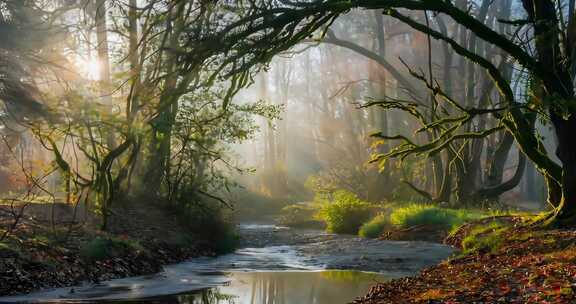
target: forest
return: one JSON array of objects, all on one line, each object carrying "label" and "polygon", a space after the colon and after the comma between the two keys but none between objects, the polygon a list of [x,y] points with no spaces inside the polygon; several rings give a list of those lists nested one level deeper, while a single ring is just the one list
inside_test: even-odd
[{"label": "forest", "polygon": [[576,143],[572,138],[576,123],[576,0],[0,0],[0,303],[288,303],[576,303]]}]

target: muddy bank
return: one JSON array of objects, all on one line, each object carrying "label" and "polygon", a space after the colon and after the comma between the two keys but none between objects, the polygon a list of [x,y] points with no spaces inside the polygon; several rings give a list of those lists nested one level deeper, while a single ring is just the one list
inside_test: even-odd
[{"label": "muddy bank", "polygon": [[212,250],[203,250],[201,246],[184,248],[177,248],[165,243],[158,242],[144,245],[142,251],[126,252],[113,257],[95,261],[88,260],[72,248],[63,247],[59,248],[43,249],[39,252],[35,249],[28,249],[22,255],[11,251],[0,251],[0,296],[12,295],[30,292],[41,289],[78,285],[84,282],[96,283],[110,279],[156,273],[162,270],[163,265],[180,262],[197,256],[213,255]]},{"label": "muddy bank", "polygon": [[[215,257],[201,257],[166,266],[157,275],[132,277],[73,287],[74,293],[70,293],[71,287],[45,291],[17,297],[0,298],[0,302],[62,300],[96,303],[105,303],[128,300],[133,303],[190,303],[214,296],[214,301],[228,298],[239,300],[233,303],[261,303],[270,301],[294,304],[307,303],[344,303],[366,293],[373,284],[396,278],[414,275],[424,267],[436,264],[450,255],[452,248],[443,245],[423,242],[399,242],[362,239],[353,236],[331,235],[319,230],[291,230],[271,225],[240,225],[239,230],[244,248],[239,248],[235,252]],[[266,299],[257,300],[260,294],[266,295]]]},{"label": "muddy bank", "polygon": [[[194,257],[214,255],[209,245],[200,241],[186,245],[165,242],[169,235],[165,230],[166,237],[161,241],[150,234],[139,242],[140,246],[115,250],[112,257],[96,260],[87,260],[79,246],[95,236],[87,234],[78,234],[75,241],[69,242],[67,246],[36,247],[29,243],[25,256],[7,250],[2,252],[7,255],[2,261],[0,277],[1,295],[9,295],[52,287],[61,287],[79,285],[83,282],[103,282],[95,285],[89,284],[82,288],[84,294],[107,292],[118,293],[114,286],[124,281],[129,291],[135,281],[141,286],[156,286],[151,291],[160,289],[166,294],[183,292],[190,288],[196,289],[210,287],[214,280],[219,281],[222,273],[231,272],[292,271],[300,272],[321,271],[330,269],[351,270],[375,272],[388,279],[414,275],[422,268],[437,264],[452,254],[452,249],[445,245],[423,242],[399,242],[363,239],[349,235],[336,235],[317,230],[307,230],[289,229],[272,225],[239,225],[238,230],[241,237],[240,248],[233,253],[214,258],[206,257],[190,259]],[[129,277],[109,284],[103,281],[124,277]],[[182,285],[183,281],[194,282],[194,286]],[[136,277],[145,274],[160,273],[160,275]],[[70,297],[68,288],[61,292]],[[133,239],[124,239],[122,243],[130,243]],[[76,289],[78,297],[81,289]],[[130,292],[123,296],[131,297]],[[136,290],[136,295],[142,291]]]},{"label": "muddy bank", "polygon": [[[99,232],[91,222],[91,216],[72,210],[68,205],[56,205],[55,212],[64,220],[52,222],[50,214],[52,206],[34,204],[29,207],[12,232],[0,244],[0,296],[20,294],[47,288],[61,287],[77,285],[84,282],[95,283],[111,279],[156,273],[162,270],[164,265],[184,261],[194,257],[215,255],[212,244],[195,235],[185,227],[176,223],[173,215],[166,211],[146,204],[135,206],[120,206],[114,210],[116,215],[111,222],[108,232]],[[0,220],[11,221],[11,217]]]},{"label": "muddy bank", "polygon": [[364,297],[358,299],[353,303],[362,304],[403,303],[576,303],[576,286],[574,282],[576,275],[576,230],[535,230],[525,227],[516,227],[502,234],[499,244],[495,249],[477,252],[464,257],[456,258],[426,269],[417,276],[393,280],[377,285]]}]

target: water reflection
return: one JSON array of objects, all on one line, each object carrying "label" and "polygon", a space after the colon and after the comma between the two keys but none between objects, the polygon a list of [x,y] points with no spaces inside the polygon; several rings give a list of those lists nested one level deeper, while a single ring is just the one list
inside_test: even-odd
[{"label": "water reflection", "polygon": [[141,303],[207,304],[299,304],[303,303],[318,304],[329,304],[346,303],[366,293],[371,286],[380,281],[385,281],[384,277],[378,274],[350,271],[322,271],[318,272],[238,272],[227,274],[231,282],[224,286],[208,289],[198,293],[156,299],[148,301],[141,301]]}]

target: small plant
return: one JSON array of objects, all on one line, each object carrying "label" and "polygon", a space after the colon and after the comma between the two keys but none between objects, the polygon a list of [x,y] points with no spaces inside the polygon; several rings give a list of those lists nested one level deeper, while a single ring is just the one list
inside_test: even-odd
[{"label": "small plant", "polygon": [[362,201],[354,194],[343,190],[334,193],[332,201],[325,201],[322,206],[318,215],[318,217],[326,223],[327,231],[335,233],[339,233],[356,234],[361,225],[370,218],[372,211],[372,205]]},{"label": "small plant", "polygon": [[382,235],[385,227],[389,224],[389,220],[386,215],[381,213],[368,222],[362,225],[359,231],[359,236],[366,238],[376,238]]},{"label": "small plant", "polygon": [[113,237],[97,237],[85,244],[80,250],[80,255],[86,259],[91,260],[102,260],[123,255],[128,252],[142,252],[144,249],[138,242],[131,240]]},{"label": "small plant", "polygon": [[22,254],[19,250],[14,247],[2,242],[0,242],[0,260],[1,258],[10,257],[18,257],[22,256]]}]

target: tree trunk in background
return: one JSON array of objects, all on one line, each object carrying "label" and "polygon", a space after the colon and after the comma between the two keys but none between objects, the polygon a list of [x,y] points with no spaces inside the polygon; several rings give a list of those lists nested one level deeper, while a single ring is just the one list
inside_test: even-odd
[{"label": "tree trunk in background", "polygon": [[[467,79],[467,60],[463,57],[458,57],[457,64],[457,70],[456,74],[458,75],[454,87],[454,95],[457,100],[467,100],[466,91],[467,85],[466,81]],[[464,165],[469,162],[467,151],[462,151],[461,156],[462,160],[456,162],[455,175],[456,182],[455,183],[456,187],[455,192],[456,197],[459,202],[466,199],[466,195],[464,188],[466,182],[464,178],[466,171]],[[458,36],[457,40],[459,44],[464,46],[468,45],[467,41],[468,35],[468,31],[464,26],[460,25],[458,27]],[[468,0],[458,0],[454,3],[460,10],[467,11],[468,9]]]},{"label": "tree trunk in background", "polygon": [[[148,156],[145,160],[145,166],[144,183],[146,192],[154,195],[158,195],[164,178],[170,174],[170,161],[172,130],[178,110],[178,101],[181,95],[179,88],[188,85],[190,75],[180,75],[177,71],[177,55],[169,51],[164,66],[166,76],[162,87],[162,91],[156,109],[157,113],[150,123],[152,133],[150,143],[148,146]],[[164,34],[168,49],[177,49],[179,44],[180,34],[184,27],[185,18],[184,15],[186,2],[182,1],[173,7],[170,20],[166,20],[166,30]],[[182,76],[180,80],[178,76]]]},{"label": "tree trunk in background", "polygon": [[540,198],[538,191],[541,187],[538,186],[536,181],[537,173],[536,169],[533,163],[530,162],[526,168],[524,186],[524,191],[523,191],[525,199],[531,201],[538,201]]},{"label": "tree trunk in background", "polygon": [[139,97],[141,84],[140,73],[140,69],[138,49],[138,25],[137,0],[129,0],[129,51],[130,73],[133,84],[132,91],[130,94],[130,102],[127,110],[127,115],[131,121],[134,117],[140,106]]},{"label": "tree trunk in background", "polygon": [[[275,173],[275,168],[277,163],[277,159],[278,151],[277,153],[276,135],[272,126],[269,121],[265,121],[264,140],[265,157],[264,158],[264,170],[265,174],[262,182],[264,186],[272,197],[277,195],[277,177]],[[262,71],[260,74],[260,98],[267,103],[271,103],[268,92],[268,76],[266,72]]]},{"label": "tree trunk in background", "polygon": [[312,145],[312,151],[314,163],[318,163],[319,155],[318,142],[319,138],[318,133],[318,104],[316,98],[314,98],[311,92],[311,80],[312,68],[311,70],[312,62],[310,56],[310,51],[306,53],[306,65],[305,69],[306,85],[306,100],[308,100],[309,108],[309,118],[315,127],[312,128],[310,136],[311,136],[310,144]]},{"label": "tree trunk in background", "polygon": [[[390,183],[390,177],[389,172],[379,172],[376,167],[370,174],[371,177],[367,189],[369,201],[379,201],[385,198],[391,190]],[[372,81],[370,84],[371,94],[373,98],[377,99],[382,98],[387,96],[387,71],[379,65],[370,69],[371,73],[370,77]],[[377,54],[382,59],[386,60],[386,41],[383,15],[378,11],[374,11],[374,33],[376,34],[374,42],[373,52]],[[378,107],[372,107],[369,109],[370,121],[373,131],[379,131],[386,135],[390,133],[388,112],[383,110]],[[377,153],[382,153],[387,150],[386,143],[378,147]]]},{"label": "tree trunk in background", "polygon": [[[113,107],[111,94],[112,90],[110,70],[110,65],[109,50],[107,28],[107,15],[106,0],[96,0],[95,5],[94,17],[96,28],[98,61],[99,67],[99,88],[101,100],[106,110],[112,113]],[[98,164],[97,173],[99,202],[102,215],[101,229],[106,230],[108,226],[109,211],[112,194],[111,178],[107,168],[103,168],[102,164]],[[103,132],[107,143],[108,149],[113,150],[116,146],[113,132]]]},{"label": "tree trunk in background", "polygon": [[[448,149],[443,151],[444,157],[444,171],[442,175],[442,180],[435,199],[438,202],[450,202],[452,191],[452,173],[451,162],[455,157],[454,153]],[[448,96],[454,96],[453,88],[452,67],[454,54],[450,46],[445,42],[442,43],[443,62],[442,77],[443,88]],[[435,20],[441,33],[447,36],[448,34],[448,29],[442,16],[438,16]]]},{"label": "tree trunk in background", "polygon": [[[482,166],[481,161],[484,144],[485,139],[475,139],[466,144],[463,152],[465,164],[464,176],[459,176],[458,189],[460,199],[467,203],[473,203],[474,195],[477,190],[480,183]],[[466,69],[465,103],[466,107],[472,107],[485,108],[489,103],[490,93],[494,87],[492,82],[488,79],[488,75],[484,75],[483,82],[477,78],[477,66],[474,62],[467,60]],[[478,48],[478,41],[477,37],[474,33],[470,33],[467,41],[461,41],[461,45],[467,45],[468,50],[474,53],[478,53],[485,56],[482,49]],[[480,6],[476,18],[484,24],[492,1],[488,0],[483,0]],[[481,116],[466,126],[468,132],[475,132],[475,126],[479,125],[478,129],[483,130],[486,124],[487,117]],[[477,88],[479,82],[482,84],[480,89]],[[481,94],[481,98],[478,98],[477,92]]]},{"label": "tree trunk in background", "polygon": [[[112,88],[110,66],[109,45],[108,41],[107,20],[107,13],[106,0],[96,0],[95,17],[97,40],[97,50],[99,67],[99,84],[101,99],[103,104],[111,114],[113,113]],[[106,140],[109,149],[114,149],[116,145],[114,136],[112,132],[108,132]]]},{"label": "tree trunk in background", "polygon": [[111,82],[110,67],[109,50],[107,28],[107,17],[106,0],[96,0],[95,17],[97,40],[97,50],[99,66],[100,66],[99,73],[99,81],[101,97],[104,102],[105,106],[112,107],[111,94]]},{"label": "tree trunk in background", "polygon": [[[386,59],[386,48],[385,33],[383,15],[379,12],[375,10],[376,36],[378,44],[378,53],[381,58]],[[387,96],[387,78],[386,71],[382,70],[378,75],[378,79],[379,83],[378,87],[379,95],[382,97]],[[377,116],[379,128],[384,132],[388,132],[388,126],[389,124],[388,119],[388,115],[387,111],[380,110]]]},{"label": "tree trunk in background", "polygon": [[500,140],[500,143],[497,147],[490,162],[489,161],[488,173],[486,177],[485,184],[489,187],[493,187],[501,183],[502,183],[506,161],[507,161],[509,152],[514,142],[514,138],[509,132],[505,132]]}]

